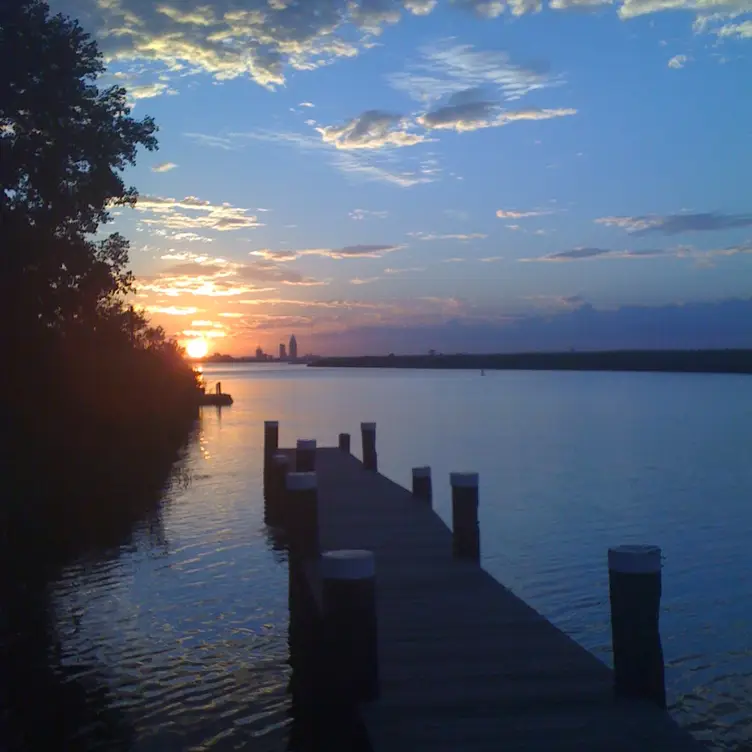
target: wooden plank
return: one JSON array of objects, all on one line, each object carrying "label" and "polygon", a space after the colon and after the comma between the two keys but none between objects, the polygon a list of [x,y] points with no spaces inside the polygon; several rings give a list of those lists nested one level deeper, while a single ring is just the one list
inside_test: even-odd
[{"label": "wooden plank", "polygon": [[451,532],[427,504],[413,499],[410,492],[377,473],[365,471],[357,459],[336,449],[318,449],[316,460],[319,486],[319,522],[321,549],[366,548],[376,555],[380,663],[382,698],[362,708],[362,715],[374,752],[485,750],[565,752],[625,752],[699,750],[706,748],[674,723],[668,714],[651,705],[613,700],[611,670],[478,566],[452,560]]}]

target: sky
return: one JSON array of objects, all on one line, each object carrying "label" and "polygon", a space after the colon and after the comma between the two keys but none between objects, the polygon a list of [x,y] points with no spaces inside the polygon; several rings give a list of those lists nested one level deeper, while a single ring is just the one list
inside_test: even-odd
[{"label": "sky", "polygon": [[53,0],[51,8],[77,17],[98,40],[109,68],[100,83],[125,85],[136,117],[153,116],[159,126],[159,152],[143,152],[125,179],[141,193],[137,207],[116,209],[113,226],[131,240],[131,262],[138,281],[135,303],[182,343],[204,338],[211,352],[249,354],[259,345],[271,353],[294,332],[301,353],[338,354],[443,351],[492,351],[607,347],[752,346],[752,0],[508,0],[110,0]]}]

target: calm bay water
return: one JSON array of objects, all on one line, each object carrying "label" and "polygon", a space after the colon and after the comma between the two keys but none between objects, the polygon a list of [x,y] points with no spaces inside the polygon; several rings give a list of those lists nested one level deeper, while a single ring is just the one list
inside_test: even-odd
[{"label": "calm bay water", "polygon": [[[213,365],[204,369],[211,386],[217,379],[236,400],[231,409],[204,409],[199,430],[155,519],[138,529],[130,546],[102,560],[77,562],[49,587],[59,638],[49,657],[59,671],[107,689],[107,704],[129,729],[120,746],[133,752],[184,750],[284,749],[288,725],[286,565],[271,547],[263,521],[262,471],[262,421],[278,418],[283,446],[299,438],[317,438],[322,445],[334,445],[339,431],[350,431],[358,455],[360,420],[377,420],[380,471],[407,486],[412,465],[431,464],[434,474],[435,508],[449,520],[449,471],[480,471],[483,566],[590,650],[609,662],[608,596],[605,557],[609,544],[644,542],[662,545],[665,557],[662,630],[672,713],[717,749],[752,750],[752,592],[746,579],[752,570],[752,462],[752,378],[712,375],[515,372],[389,371],[309,369],[295,366]],[[115,749],[111,740],[97,747],[92,729],[82,729],[83,749]]]}]

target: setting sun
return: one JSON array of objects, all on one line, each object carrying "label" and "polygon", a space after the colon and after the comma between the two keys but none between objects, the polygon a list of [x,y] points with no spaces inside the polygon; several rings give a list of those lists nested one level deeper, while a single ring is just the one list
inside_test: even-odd
[{"label": "setting sun", "polygon": [[196,338],[187,342],[186,347],[186,351],[189,357],[194,358],[201,358],[207,355],[208,351],[208,344],[206,340],[202,338]]}]

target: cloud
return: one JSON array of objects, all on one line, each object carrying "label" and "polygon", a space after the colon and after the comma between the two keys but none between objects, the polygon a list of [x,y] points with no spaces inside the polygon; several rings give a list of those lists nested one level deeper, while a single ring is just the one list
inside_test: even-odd
[{"label": "cloud", "polygon": [[312,108],[316,106],[313,103],[305,101],[306,102],[302,102],[297,106],[307,108]]},{"label": "cloud", "polygon": [[527,211],[505,210],[500,209],[496,211],[496,217],[503,219],[519,219],[549,215],[553,213],[551,210],[531,210]]},{"label": "cloud", "polygon": [[752,20],[748,20],[740,23],[725,24],[713,31],[719,37],[725,38],[752,39]]},{"label": "cloud", "polygon": [[669,60],[667,64],[669,68],[674,69],[680,69],[684,67],[687,62],[689,58],[685,55],[676,55]]},{"label": "cloud", "polygon": [[478,16],[489,19],[497,18],[503,13],[507,5],[506,0],[451,0],[455,5],[475,12]]},{"label": "cloud", "polygon": [[670,256],[675,257],[683,255],[687,255],[685,249],[659,250],[614,250],[595,247],[580,247],[569,250],[550,254],[540,257],[519,259],[524,262],[568,262],[599,258],[619,259],[632,258],[652,258],[664,256]]},{"label": "cloud", "polygon": [[428,15],[436,7],[438,0],[404,0],[404,5],[406,9],[414,15],[420,16],[421,15]]},{"label": "cloud", "polygon": [[172,162],[162,162],[151,167],[151,171],[158,173],[162,173],[170,171],[178,167],[178,165]]},{"label": "cloud", "polygon": [[496,102],[476,98],[481,93],[476,89],[471,89],[452,95],[446,104],[419,116],[416,121],[428,129],[447,129],[459,132],[470,131],[491,127],[503,126],[513,122],[527,120],[541,120],[574,115],[578,111],[570,108],[542,109],[532,108],[517,110],[502,110]]},{"label": "cloud", "polygon": [[129,86],[126,91],[129,98],[135,100],[151,98],[166,94],[177,94],[176,90],[172,89],[165,83],[157,83]]},{"label": "cloud", "polygon": [[385,147],[402,147],[415,145],[425,140],[424,136],[408,131],[409,123],[403,116],[376,110],[369,110],[339,126],[328,126],[315,128],[321,135],[323,141],[333,145],[338,149],[379,149]]},{"label": "cloud", "polygon": [[333,259],[360,258],[379,258],[387,254],[403,249],[405,245],[379,244],[359,244],[337,248],[317,248],[273,251],[269,249],[264,249],[250,252],[250,255],[277,262],[292,261],[303,256],[314,256],[327,257]]},{"label": "cloud", "polygon": [[216,315],[223,318],[229,318],[238,319],[243,318],[244,314],[239,312],[221,312]]},{"label": "cloud", "polygon": [[397,275],[414,272],[421,272],[425,271],[425,267],[408,267],[404,268],[388,268],[384,269],[384,273],[388,275]]},{"label": "cloud", "polygon": [[702,213],[687,213],[667,215],[617,216],[599,218],[593,221],[599,224],[621,228],[634,235],[644,235],[652,233],[660,233],[666,235],[681,234],[691,232],[735,229],[752,226],[752,214],[726,214],[718,212],[706,212]]},{"label": "cloud", "polygon": [[176,316],[180,316],[193,315],[201,311],[199,308],[186,306],[172,306],[150,305],[145,308],[148,313],[169,315]]},{"label": "cloud", "polygon": [[408,63],[406,71],[393,74],[388,78],[393,88],[405,92],[416,101],[430,103],[469,89],[484,87],[497,91],[509,100],[516,100],[532,91],[561,84],[562,78],[550,74],[546,63],[517,64],[511,62],[509,55],[503,52],[479,50],[468,44],[455,44],[451,39],[419,48],[419,58]]},{"label": "cloud", "polygon": [[231,139],[224,137],[192,132],[186,132],[183,135],[196,143],[196,144],[212,148],[216,148],[229,151],[234,149],[236,146]]},{"label": "cloud", "polygon": [[258,283],[289,284],[293,285],[322,284],[320,280],[314,280],[289,267],[281,266],[268,259],[260,259],[242,263],[223,258],[188,252],[172,252],[162,255],[163,260],[181,262],[164,268],[155,276],[138,278],[138,290],[157,293],[169,297],[187,295],[209,297],[234,297],[251,292],[276,291],[276,287],[259,287]]},{"label": "cloud", "polygon": [[484,239],[488,237],[487,234],[481,233],[468,233],[442,234],[419,232],[409,232],[408,235],[423,241],[450,240],[467,241],[477,239]]},{"label": "cloud", "polygon": [[216,204],[190,196],[180,199],[146,195],[139,197],[134,209],[149,215],[147,218],[140,220],[145,224],[171,229],[184,230],[196,229],[222,231],[230,231],[256,228],[262,226],[255,215],[248,214],[249,209],[235,207],[228,203]]},{"label": "cloud", "polygon": [[383,278],[376,276],[372,277],[364,278],[355,278],[350,280],[350,284],[359,285],[369,284],[380,280]]},{"label": "cloud", "polygon": [[363,220],[370,217],[374,218],[383,219],[387,218],[389,212],[382,210],[353,209],[348,216],[354,220]]}]

